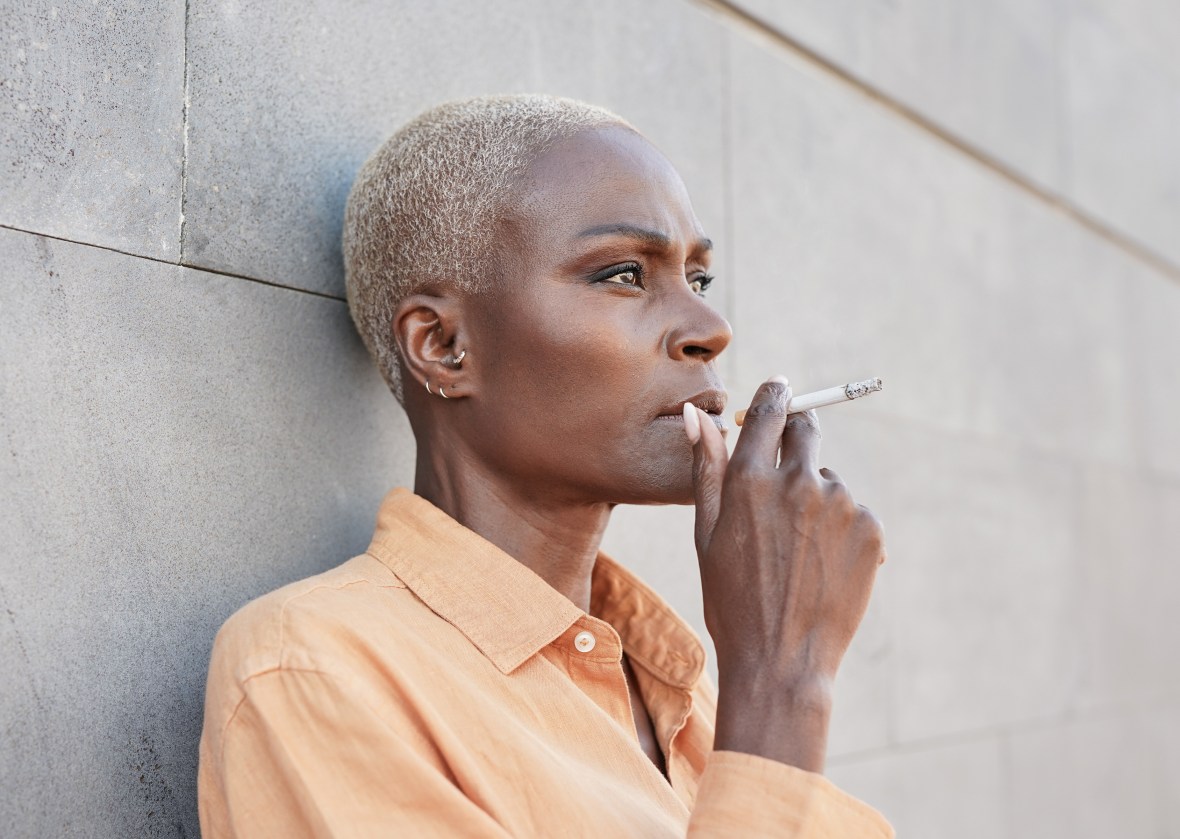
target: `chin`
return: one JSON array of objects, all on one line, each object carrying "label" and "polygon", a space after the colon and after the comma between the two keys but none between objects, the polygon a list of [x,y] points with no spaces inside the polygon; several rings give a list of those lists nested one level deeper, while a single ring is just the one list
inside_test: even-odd
[{"label": "chin", "polygon": [[668,487],[665,495],[665,499],[655,503],[683,505],[691,505],[695,504],[695,490],[690,475],[687,482],[674,486]]},{"label": "chin", "polygon": [[695,503],[695,493],[692,477],[692,463],[689,459],[686,463],[669,464],[662,468],[655,468],[651,465],[638,473],[632,472],[628,475],[623,493],[618,497],[617,503],[636,505],[690,505]]}]

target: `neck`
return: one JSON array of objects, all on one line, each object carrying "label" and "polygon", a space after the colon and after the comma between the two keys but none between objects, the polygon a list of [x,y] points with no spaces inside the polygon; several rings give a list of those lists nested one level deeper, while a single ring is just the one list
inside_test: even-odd
[{"label": "neck", "polygon": [[589,612],[592,571],[613,505],[607,503],[581,504],[546,498],[544,493],[482,470],[473,462],[465,458],[461,468],[456,468],[433,447],[419,443],[414,492],[422,497],[529,568],[584,611]]}]

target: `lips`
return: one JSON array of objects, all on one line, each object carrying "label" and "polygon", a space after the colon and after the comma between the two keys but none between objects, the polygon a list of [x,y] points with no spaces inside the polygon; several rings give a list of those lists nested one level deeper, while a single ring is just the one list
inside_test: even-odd
[{"label": "lips", "polygon": [[662,409],[659,414],[660,417],[682,417],[684,405],[690,402],[710,415],[719,416],[723,413],[727,402],[727,392],[720,390],[708,390],[679,401]]}]

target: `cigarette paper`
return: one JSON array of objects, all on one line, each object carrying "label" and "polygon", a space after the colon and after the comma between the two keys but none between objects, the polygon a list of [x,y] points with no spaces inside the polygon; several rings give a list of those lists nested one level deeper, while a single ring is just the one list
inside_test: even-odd
[{"label": "cigarette paper", "polygon": [[[873,378],[792,397],[788,407],[788,415],[856,399],[883,389],[882,379]],[[735,416],[735,424],[742,427],[746,413],[744,409],[737,412]]]}]

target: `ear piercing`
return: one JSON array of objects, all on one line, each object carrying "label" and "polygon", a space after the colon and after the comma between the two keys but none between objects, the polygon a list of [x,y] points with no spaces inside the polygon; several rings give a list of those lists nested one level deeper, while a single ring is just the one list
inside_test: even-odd
[{"label": "ear piercing", "polygon": [[444,393],[445,385],[440,385],[438,393],[431,391],[429,379],[426,379],[425,385],[428,393],[432,395],[441,395],[445,400],[450,398]]},{"label": "ear piercing", "polygon": [[[456,357],[453,353],[449,353],[442,359],[442,363],[447,365],[455,369],[459,368],[466,354],[466,349],[463,349]],[[445,392],[445,385],[440,385],[437,393],[431,390],[430,382],[427,377],[425,384],[427,392],[433,395],[440,395],[445,399],[449,399]]]}]

